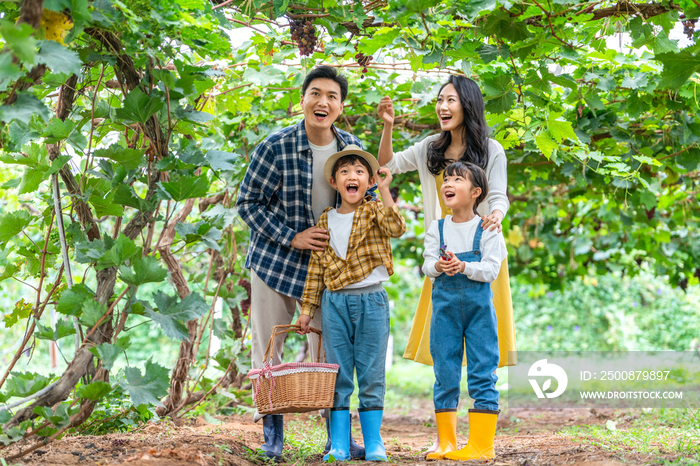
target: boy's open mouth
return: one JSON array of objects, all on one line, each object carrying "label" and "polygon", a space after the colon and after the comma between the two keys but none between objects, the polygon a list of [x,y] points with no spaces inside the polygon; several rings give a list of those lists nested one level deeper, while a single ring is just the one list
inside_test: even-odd
[{"label": "boy's open mouth", "polygon": [[349,194],[353,194],[357,193],[359,188],[357,184],[351,183],[347,185],[346,184],[346,189]]},{"label": "boy's open mouth", "polygon": [[320,110],[316,110],[318,111],[314,111],[314,115],[320,118],[324,118],[328,116],[328,112],[326,111]]}]

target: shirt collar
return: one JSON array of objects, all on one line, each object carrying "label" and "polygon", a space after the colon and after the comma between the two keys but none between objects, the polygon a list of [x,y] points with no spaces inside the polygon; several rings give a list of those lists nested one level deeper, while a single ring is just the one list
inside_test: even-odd
[{"label": "shirt collar", "polygon": [[[300,152],[305,151],[310,149],[309,143],[307,135],[305,128],[304,119],[302,119],[297,125],[297,151]],[[352,141],[346,141],[341,134],[333,124],[331,128],[336,138],[337,142],[337,146],[338,151],[343,150]]]}]

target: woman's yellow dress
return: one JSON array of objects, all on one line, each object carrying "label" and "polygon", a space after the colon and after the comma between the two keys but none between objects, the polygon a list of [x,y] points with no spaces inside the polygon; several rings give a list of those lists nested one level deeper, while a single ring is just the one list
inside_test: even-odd
[{"label": "woman's yellow dress", "polygon": [[[497,279],[491,284],[494,308],[496,313],[500,356],[499,367],[515,365],[517,363],[513,314],[507,257],[503,262]],[[427,365],[434,365],[430,352],[430,327],[432,312],[432,305],[431,301],[432,285],[430,279],[426,276],[423,285],[412,327],[403,357]],[[441,218],[453,213],[445,206],[440,195]],[[442,185],[443,175],[436,176],[437,189],[439,194]],[[466,355],[462,365],[466,365]]]}]

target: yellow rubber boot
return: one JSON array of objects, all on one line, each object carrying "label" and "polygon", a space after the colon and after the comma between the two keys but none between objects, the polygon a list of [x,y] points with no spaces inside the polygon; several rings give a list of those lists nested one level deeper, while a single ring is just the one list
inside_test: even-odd
[{"label": "yellow rubber boot", "polygon": [[439,443],[437,450],[426,455],[426,460],[440,460],[444,459],[446,454],[450,452],[454,452],[457,448],[456,437],[456,427],[457,415],[456,411],[452,411],[448,412],[436,412],[436,417],[438,433]]},{"label": "yellow rubber boot", "polygon": [[467,445],[462,449],[445,454],[445,459],[464,461],[475,459],[491,459],[495,457],[494,446],[494,441],[498,411],[477,410],[469,410],[469,437]]}]

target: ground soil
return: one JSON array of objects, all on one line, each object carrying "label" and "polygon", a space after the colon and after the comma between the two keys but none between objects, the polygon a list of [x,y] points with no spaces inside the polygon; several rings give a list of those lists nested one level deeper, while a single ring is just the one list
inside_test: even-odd
[{"label": "ground soil", "polygon": [[[253,423],[252,416],[237,415],[217,418],[223,421],[221,425],[208,424],[203,418],[173,422],[149,423],[136,431],[98,436],[79,436],[65,437],[39,449],[12,464],[52,466],[57,465],[82,465],[176,466],[190,465],[213,466],[222,465],[252,466],[256,463],[249,449],[254,449],[263,442],[262,425]],[[599,466],[660,464],[662,458],[642,455],[632,450],[610,452],[583,440],[556,433],[567,426],[590,424],[602,424],[614,416],[619,429],[635,418],[633,414],[602,410],[598,411],[586,409],[534,410],[512,409],[501,414],[498,423],[499,427],[495,443],[497,458],[489,463],[496,465],[541,466],[565,464],[579,466]],[[431,444],[435,430],[431,406],[423,402],[411,409],[386,410],[382,433],[391,462],[400,463],[425,463],[423,451]],[[322,436],[326,433],[321,427],[322,420],[306,414],[285,416],[286,423],[292,420]],[[468,430],[466,419],[460,419],[458,430],[458,442],[462,445],[466,443]],[[295,463],[319,464],[323,460],[319,452]],[[0,457],[16,453],[19,449],[15,446],[0,453]],[[360,425],[355,423],[355,437],[361,438]],[[662,459],[673,460],[675,455],[669,454]],[[466,464],[484,464],[484,462],[473,461]]]}]

